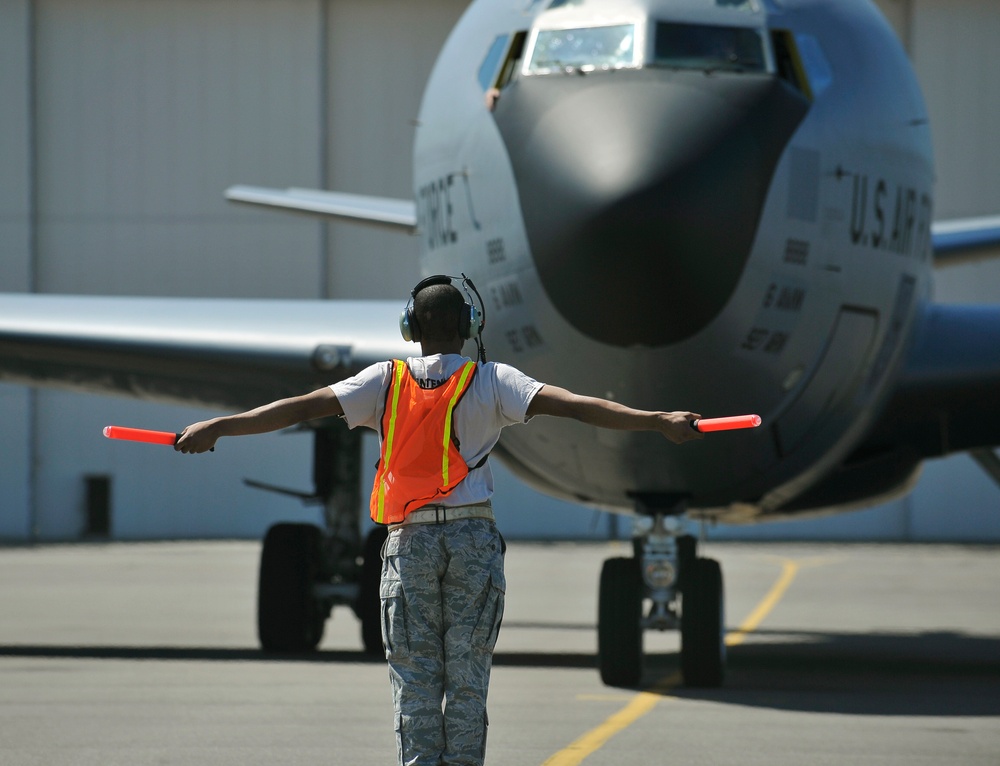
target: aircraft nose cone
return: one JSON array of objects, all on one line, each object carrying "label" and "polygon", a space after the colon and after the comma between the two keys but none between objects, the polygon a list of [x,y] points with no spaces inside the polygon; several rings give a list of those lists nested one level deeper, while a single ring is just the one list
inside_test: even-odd
[{"label": "aircraft nose cone", "polygon": [[770,181],[783,149],[808,108],[808,103],[784,83],[770,76],[644,70],[584,75],[523,77],[505,91],[494,113],[515,172],[529,243],[542,283],[557,310],[580,331],[597,340],[620,346],[670,344],[694,335],[721,311],[736,285],[750,251]]}]

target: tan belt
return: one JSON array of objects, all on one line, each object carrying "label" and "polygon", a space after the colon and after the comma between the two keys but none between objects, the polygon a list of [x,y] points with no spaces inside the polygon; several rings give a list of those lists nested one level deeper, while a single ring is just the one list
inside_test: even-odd
[{"label": "tan belt", "polygon": [[406,515],[403,521],[389,525],[389,531],[412,524],[440,524],[463,519],[486,519],[491,521],[495,520],[491,505],[487,503],[452,507],[440,506],[427,506],[413,511]]}]

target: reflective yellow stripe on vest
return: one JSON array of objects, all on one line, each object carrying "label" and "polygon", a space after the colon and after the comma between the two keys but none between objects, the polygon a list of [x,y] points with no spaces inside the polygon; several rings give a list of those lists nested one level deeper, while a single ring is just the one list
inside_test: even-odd
[{"label": "reflective yellow stripe on vest", "polygon": [[[448,495],[468,473],[468,466],[461,459],[453,434],[453,417],[455,408],[471,384],[476,368],[475,362],[467,362],[452,374],[435,396],[430,390],[417,395],[418,383],[412,378],[404,361],[394,360],[382,422],[383,444],[370,503],[371,518],[379,524],[400,523],[410,510]],[[422,439],[414,439],[415,429],[424,431],[432,439],[419,448]],[[441,456],[438,461],[435,444],[440,446]],[[413,455],[408,451],[417,448],[421,451]],[[433,417],[424,421],[433,412]]]},{"label": "reflective yellow stripe on vest", "polygon": [[[402,378],[406,371],[405,361],[393,360],[394,369],[391,385],[392,394],[391,409],[391,415],[386,433],[384,437],[384,457],[382,471],[387,470],[392,456],[393,441],[398,411],[398,403],[401,387]],[[378,523],[385,523],[385,484],[376,478],[378,485],[376,490],[378,494],[377,501],[377,515],[374,520]]]},{"label": "reflective yellow stripe on vest", "polygon": [[453,413],[459,399],[464,392],[468,378],[475,366],[475,362],[469,362],[464,365],[458,385],[451,398],[446,416],[442,452],[442,486],[447,486],[449,482],[449,445],[452,433],[452,421]]}]

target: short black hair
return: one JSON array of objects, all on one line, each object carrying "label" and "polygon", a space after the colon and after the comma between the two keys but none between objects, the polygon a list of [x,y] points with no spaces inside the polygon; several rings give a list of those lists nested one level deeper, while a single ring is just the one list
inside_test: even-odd
[{"label": "short black hair", "polygon": [[416,321],[420,329],[420,339],[439,342],[450,341],[461,335],[459,328],[462,311],[465,301],[460,291],[451,284],[438,284],[423,288],[413,299],[413,310]]}]

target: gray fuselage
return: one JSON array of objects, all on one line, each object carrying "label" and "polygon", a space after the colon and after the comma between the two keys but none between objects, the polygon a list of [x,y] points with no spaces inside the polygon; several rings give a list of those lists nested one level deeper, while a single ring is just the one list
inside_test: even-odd
[{"label": "gray fuselage", "polygon": [[690,409],[707,417],[756,412],[765,424],[752,432],[720,434],[680,448],[650,433],[609,432],[550,418],[505,433],[500,452],[521,476],[551,493],[613,509],[630,509],[636,497],[661,494],[689,496],[691,507],[725,518],[776,512],[850,453],[877,412],[901,361],[916,311],[930,291],[933,162],[926,108],[905,53],[884,19],[866,0],[759,2],[680,1],[535,3],[483,0],[472,5],[441,52],[423,99],[415,147],[415,185],[424,273],[469,273],[484,294],[490,357],[509,362],[542,381],[648,409]]}]

